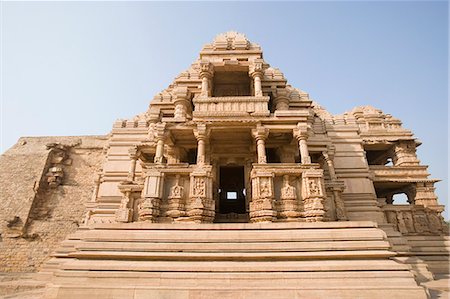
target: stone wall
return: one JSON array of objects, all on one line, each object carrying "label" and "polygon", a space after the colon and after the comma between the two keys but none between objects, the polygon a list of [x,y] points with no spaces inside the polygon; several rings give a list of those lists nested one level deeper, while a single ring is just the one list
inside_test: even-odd
[{"label": "stone wall", "polygon": [[90,199],[94,186],[94,179],[102,164],[103,157],[102,153],[106,138],[102,136],[76,136],[72,137],[23,137],[10,149],[0,157],[0,272],[25,272],[36,271],[60,242],[65,239],[68,234],[75,232],[83,218],[85,208],[84,203]]}]

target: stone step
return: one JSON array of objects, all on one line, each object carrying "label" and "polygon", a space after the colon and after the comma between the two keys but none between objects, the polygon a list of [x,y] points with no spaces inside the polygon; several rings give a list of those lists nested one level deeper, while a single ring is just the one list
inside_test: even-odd
[{"label": "stone step", "polygon": [[197,272],[274,272],[301,271],[363,271],[371,270],[375,271],[402,270],[410,270],[407,265],[397,263],[391,260],[365,259],[359,260],[323,260],[319,262],[315,261],[247,261],[243,262],[237,261],[140,261],[114,260],[71,260],[61,265],[61,269],[70,270],[115,271],[150,271],[173,272],[188,272],[195,268]]},{"label": "stone step", "polygon": [[48,293],[50,298],[142,298],[300,298],[381,298],[393,293],[402,298],[425,298],[424,289],[418,286],[409,265],[393,260],[396,254],[392,251],[385,232],[371,222],[346,221],[342,222],[306,223],[264,223],[250,224],[246,223],[220,224],[155,224],[151,223],[103,224],[81,229],[71,236],[65,247],[55,253],[53,275]]},{"label": "stone step", "polygon": [[82,251],[93,251],[97,250],[120,251],[124,250],[131,251],[164,251],[168,252],[172,251],[179,252],[181,251],[186,252],[258,252],[262,251],[266,252],[305,251],[336,250],[369,250],[374,249],[385,250],[389,250],[389,243],[385,241],[373,240],[375,241],[342,241],[338,242],[332,241],[310,242],[226,242],[204,243],[197,242],[191,243],[184,243],[162,242],[157,243],[139,242],[84,242],[76,245],[76,249]]},{"label": "stone step", "polygon": [[109,259],[132,260],[154,260],[175,261],[179,260],[186,261],[222,261],[226,260],[233,261],[247,261],[256,260],[260,261],[273,260],[297,260],[320,259],[348,259],[371,258],[383,258],[395,256],[394,252],[386,250],[370,250],[348,251],[336,251],[296,252],[200,252],[149,252],[127,251],[83,251],[70,254],[70,257],[81,259]]},{"label": "stone step", "polygon": [[[70,299],[89,298],[98,298],[145,299],[154,298],[177,299],[208,298],[235,299],[252,299],[256,298],[261,299],[287,298],[292,299],[308,298],[313,299],[328,298],[351,299],[357,298],[362,299],[391,298],[393,293],[399,298],[418,299],[426,299],[425,291],[419,287],[386,288],[376,287],[371,288],[355,287],[327,289],[319,288],[306,288],[296,287],[281,289],[253,289],[235,287],[228,289],[175,289],[171,287],[152,288],[154,287],[129,289],[122,287],[114,287],[94,288],[87,286],[64,286],[55,292],[58,298]],[[56,298],[56,297],[45,297],[48,298]]]},{"label": "stone step", "polygon": [[118,271],[112,272],[108,271],[102,272],[74,271],[68,272],[59,272],[55,274],[58,278],[53,282],[57,283],[69,281],[73,284],[81,284],[85,281],[86,277],[93,281],[97,279],[101,279],[99,286],[110,286],[116,284],[119,277],[124,284],[132,283],[137,283],[142,287],[151,286],[155,287],[174,286],[175,289],[184,288],[213,288],[217,289],[221,288],[225,289],[238,285],[242,288],[282,289],[295,287],[308,288],[316,288],[331,289],[342,288],[363,283],[368,287],[377,287],[381,283],[388,287],[393,285],[405,287],[414,287],[415,283],[411,278],[411,274],[406,271],[387,271],[371,272],[367,271],[349,272],[339,272],[338,276],[335,272],[313,272],[309,273],[299,272],[285,272],[259,273],[251,272],[229,273],[219,273],[215,272],[211,273],[187,272],[168,273],[154,272],[122,272]]},{"label": "stone step", "polygon": [[410,240],[409,242],[412,246],[417,247],[423,246],[430,247],[445,247],[450,248],[450,240]]},{"label": "stone step", "polygon": [[407,238],[409,242],[414,241],[448,241],[450,240],[450,236],[435,236],[419,235],[417,236],[407,236]]},{"label": "stone step", "polygon": [[350,228],[345,230],[321,229],[309,230],[311,229],[297,230],[268,230],[263,233],[259,231],[249,230],[237,231],[239,230],[227,230],[223,231],[215,230],[201,230],[203,231],[181,230],[154,230],[144,231],[134,230],[124,231],[118,230],[114,231],[108,230],[95,230],[85,231],[77,237],[85,241],[130,242],[175,242],[186,243],[199,242],[203,243],[228,242],[232,242],[237,240],[240,242],[284,242],[329,241],[357,241],[382,240],[386,237],[383,231],[373,228]]},{"label": "stone step", "polygon": [[83,232],[91,230],[146,230],[161,230],[165,231],[174,230],[193,231],[197,232],[204,231],[220,231],[235,230],[239,231],[248,230],[264,231],[269,230],[279,231],[286,230],[299,229],[303,230],[307,229],[318,230],[326,228],[338,229],[359,228],[378,228],[377,224],[371,221],[343,221],[341,222],[289,222],[267,223],[215,223],[211,224],[205,223],[158,223],[144,222],[122,223],[113,223],[93,224],[88,227],[80,228],[76,233],[70,236],[75,236]]}]

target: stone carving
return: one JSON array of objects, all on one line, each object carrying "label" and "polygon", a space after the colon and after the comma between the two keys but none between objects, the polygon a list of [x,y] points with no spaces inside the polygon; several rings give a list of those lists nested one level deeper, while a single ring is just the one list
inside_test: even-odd
[{"label": "stone carving", "polygon": [[197,176],[194,180],[193,195],[199,197],[204,197],[205,195],[205,182],[204,178],[198,177]]},{"label": "stone carving", "polygon": [[217,35],[213,42],[213,46],[215,50],[242,50],[249,49],[250,45],[250,43],[244,34],[233,31],[228,32]]},{"label": "stone carving", "polygon": [[166,213],[168,216],[174,219],[179,218],[177,217],[185,216],[185,205],[183,197],[184,197],[184,187],[179,184],[181,184],[181,180],[180,175],[176,175],[176,178],[175,185],[171,187],[169,196],[168,197],[168,209]]},{"label": "stone carving", "polygon": [[290,180],[289,175],[283,175],[283,186],[281,189],[281,197],[278,203],[278,208],[279,212],[278,216],[282,219],[287,219],[287,221],[294,221],[300,214],[298,211],[296,188],[290,185],[289,180]]},{"label": "stone carving", "polygon": [[270,112],[268,108],[269,97],[261,96],[257,97],[243,96],[237,97],[198,97],[193,99],[193,103],[195,108],[193,114],[194,117],[209,117],[213,116],[218,117],[253,117],[268,116]]},{"label": "stone carving", "polygon": [[63,183],[64,173],[62,167],[50,167],[46,175],[47,177],[47,182],[50,188],[55,188]]},{"label": "stone carving", "polygon": [[440,215],[440,212],[422,206],[410,205],[409,206],[403,205],[398,206],[388,204],[382,207],[389,223],[393,224],[396,229],[405,235],[443,235],[447,230],[447,226]]},{"label": "stone carving", "polygon": [[184,189],[183,187],[179,185],[180,176],[178,174],[176,177],[176,183],[171,189],[170,193],[169,198],[176,199],[174,198],[178,199],[183,197],[183,193]]},{"label": "stone carving", "polygon": [[128,222],[132,220],[132,209],[128,208],[131,201],[131,191],[126,191],[123,196],[120,205],[119,209],[116,212],[116,220],[119,222]]},{"label": "stone carving", "polygon": [[318,196],[321,195],[321,191],[320,188],[315,181],[309,181],[308,185],[309,189],[309,191],[310,195],[314,196]]},{"label": "stone carving", "polygon": [[271,188],[270,183],[268,178],[261,178],[260,185],[260,198],[266,198],[271,197],[272,193],[271,192]]},{"label": "stone carving", "polygon": [[281,190],[281,199],[288,200],[295,200],[296,198],[296,191],[295,187],[291,186],[289,183],[289,176],[285,175],[287,176],[284,176],[283,181],[284,185]]},{"label": "stone carving", "polygon": [[188,201],[186,204],[186,214],[191,222],[211,222],[214,220],[215,202],[212,195],[212,190],[211,165],[197,165],[197,167],[190,175],[190,192]]},{"label": "stone carving", "polygon": [[155,202],[154,199],[150,198],[141,198],[138,207],[139,220],[142,221],[152,221],[157,215],[154,214],[154,209],[157,210],[153,203]]},{"label": "stone carving", "polygon": [[322,221],[325,214],[325,210],[323,202],[324,201],[324,197],[321,185],[324,184],[320,181],[323,180],[323,171],[319,171],[311,169],[302,173],[302,195],[304,202],[304,213],[306,217],[306,221],[314,222],[315,221]]}]

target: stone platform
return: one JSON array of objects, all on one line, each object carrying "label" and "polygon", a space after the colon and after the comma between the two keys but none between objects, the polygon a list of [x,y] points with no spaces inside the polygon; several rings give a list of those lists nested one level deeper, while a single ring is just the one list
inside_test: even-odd
[{"label": "stone platform", "polygon": [[142,222],[123,224],[103,224],[80,230],[66,240],[40,273],[41,279],[50,281],[44,298],[137,298],[294,298],[391,298],[395,295],[400,298],[426,298],[426,291],[416,283],[408,265],[399,263],[391,259],[397,254],[391,250],[385,233],[372,222],[339,222],[308,223],[214,224],[159,224]]}]

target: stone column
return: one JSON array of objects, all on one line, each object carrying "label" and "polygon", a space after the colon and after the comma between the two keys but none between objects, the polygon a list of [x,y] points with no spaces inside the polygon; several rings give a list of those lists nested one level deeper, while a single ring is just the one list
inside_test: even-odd
[{"label": "stone column", "polygon": [[258,162],[259,164],[263,164],[267,163],[266,153],[265,148],[265,141],[267,138],[269,134],[269,130],[261,125],[259,123],[256,128],[252,130],[252,134],[256,141],[257,148]]},{"label": "stone column", "polygon": [[286,90],[284,89],[279,89],[281,90],[276,90],[276,95],[274,99],[275,109],[276,110],[289,110],[289,103],[290,101]]},{"label": "stone column", "polygon": [[200,72],[199,76],[202,81],[201,88],[201,96],[203,97],[207,97],[211,96],[210,89],[211,91],[210,80],[212,79],[214,70],[212,64],[208,61],[202,60],[200,63]]},{"label": "stone column", "polygon": [[163,163],[164,154],[164,150],[165,134],[165,128],[166,124],[164,123],[159,123],[155,125],[154,132],[154,137],[156,141],[156,151],[154,159],[154,163],[161,164]]},{"label": "stone column", "polygon": [[135,178],[136,162],[137,162],[138,154],[138,150],[136,146],[133,147],[128,150],[129,155],[130,159],[130,164],[127,179],[128,182],[133,182]]},{"label": "stone column", "polygon": [[414,203],[416,205],[421,205],[425,207],[430,207],[438,206],[437,195],[436,197],[434,183],[438,180],[434,180],[430,179],[423,182],[418,182],[415,184],[416,190],[415,194]]},{"label": "stone column", "polygon": [[131,189],[127,189],[129,190],[121,190],[123,194],[121,201],[121,203],[118,210],[117,209],[115,215],[117,223],[118,222],[130,222],[132,219],[132,210],[130,207],[131,203],[132,205],[131,194]]},{"label": "stone column", "polygon": [[146,175],[144,185],[143,196],[139,205],[139,221],[149,221],[156,222],[157,217],[159,216],[160,208],[160,203],[163,193],[163,187],[164,173],[157,170],[150,170]]},{"label": "stone column", "polygon": [[173,92],[174,96],[174,101],[175,109],[174,118],[179,121],[184,121],[186,118],[188,110],[189,104],[189,91],[187,87],[180,87],[180,86],[175,88]]},{"label": "stone column", "polygon": [[257,170],[253,169],[252,172],[252,198],[249,204],[249,212],[250,222],[271,222],[276,219],[277,212],[274,209],[274,198],[273,173],[263,170],[265,169]]},{"label": "stone column", "polygon": [[323,170],[317,169],[307,169],[302,174],[302,197],[304,201],[304,214],[306,218],[306,221],[311,222],[323,221],[324,216],[325,212],[323,203],[324,199],[323,180]]},{"label": "stone column", "polygon": [[189,218],[190,221],[200,223],[202,222],[209,223],[213,222],[215,214],[215,204],[212,193],[212,175],[211,173],[212,169],[210,165],[204,165],[199,167],[190,174],[190,181],[189,200],[186,206],[186,214]]},{"label": "stone column", "polygon": [[263,96],[261,79],[262,80],[264,74],[263,67],[263,63],[262,59],[255,59],[250,66],[249,75],[253,78],[254,82],[254,96],[258,97]]},{"label": "stone column", "polygon": [[206,160],[206,141],[209,135],[210,131],[207,127],[206,124],[198,124],[196,129],[194,129],[194,134],[196,138],[198,143],[197,152],[197,165],[204,165]]},{"label": "stone column", "polygon": [[416,144],[414,140],[402,140],[404,141],[399,141],[395,143],[390,152],[394,166],[400,166],[419,165],[420,163],[417,157],[416,152]]},{"label": "stone column", "polygon": [[298,123],[296,129],[294,129],[294,136],[297,140],[298,142],[301,160],[301,164],[311,164],[311,157],[310,159],[307,143],[308,134],[306,125],[304,124]]}]

